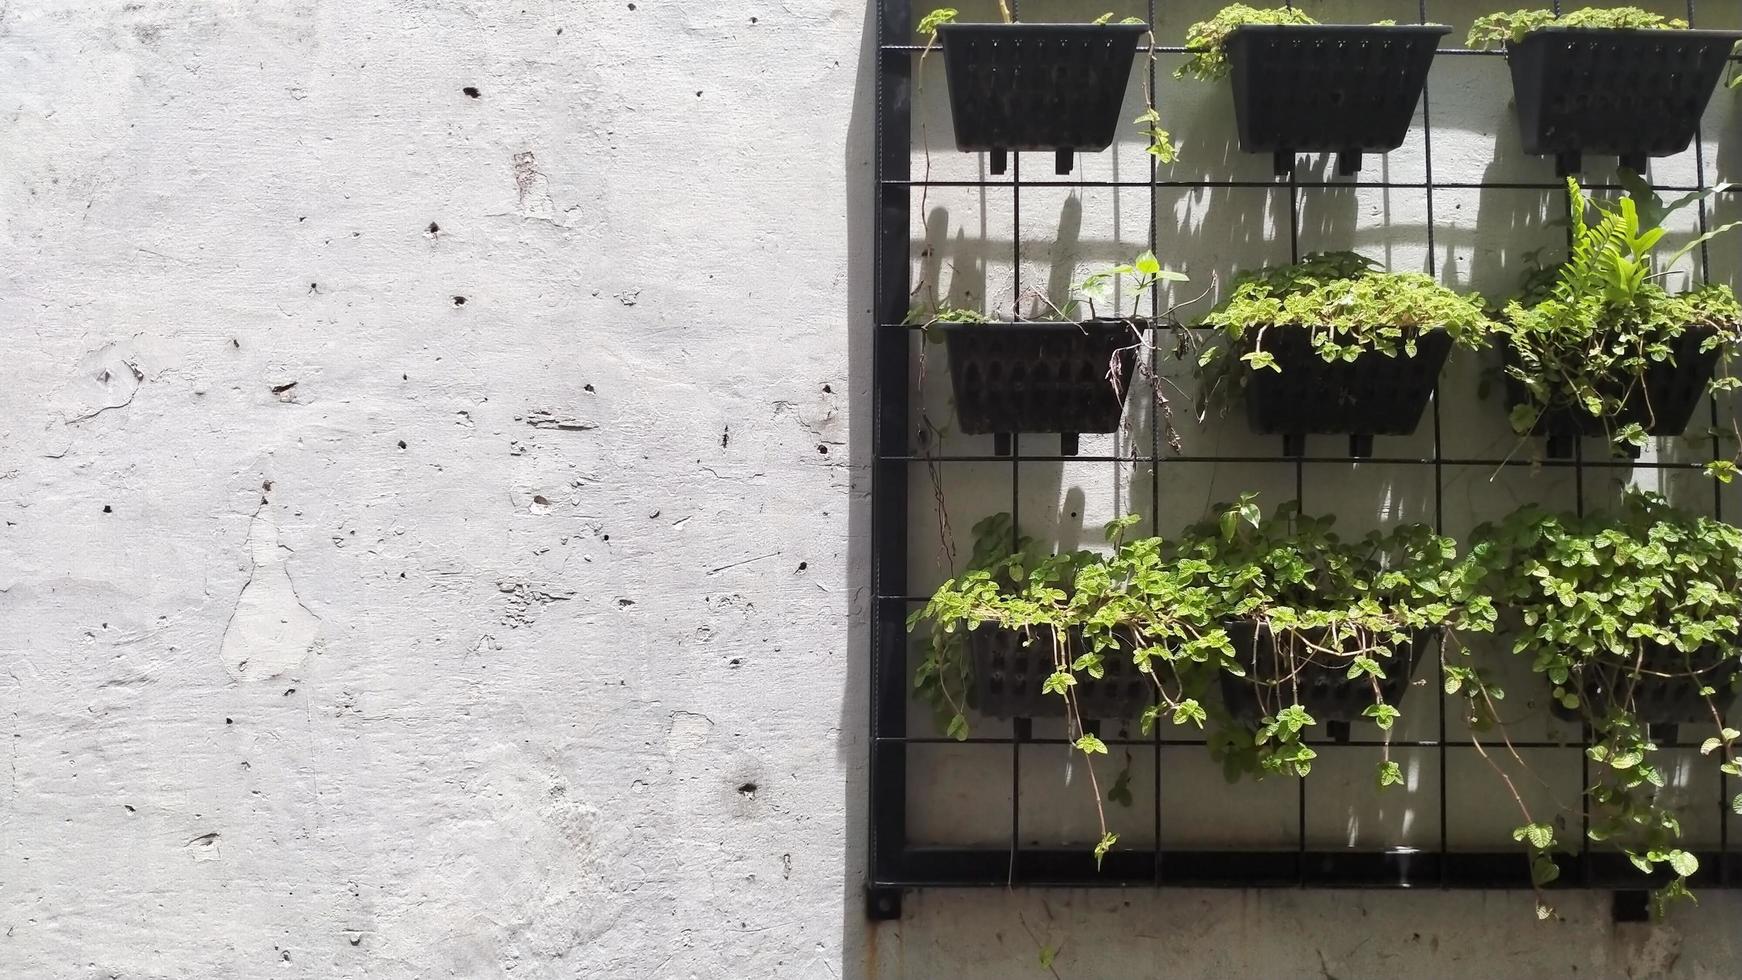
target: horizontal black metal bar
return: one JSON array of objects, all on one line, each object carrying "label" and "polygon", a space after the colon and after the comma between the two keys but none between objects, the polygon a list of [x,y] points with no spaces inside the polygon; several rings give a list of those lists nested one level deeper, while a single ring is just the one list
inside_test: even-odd
[{"label": "horizontal black metal bar", "polygon": [[[959,740],[945,736],[880,736],[875,739],[880,743],[913,745],[1008,746],[1015,744],[1038,746],[1057,746],[1074,745],[1074,739],[1037,737],[1022,739],[1014,736],[974,737]],[[1324,738],[1304,738],[1301,742],[1319,748],[1354,748],[1429,749],[1446,748],[1475,749],[1479,744],[1469,740],[1414,740],[1398,738],[1387,741],[1379,739],[1352,739],[1342,742]],[[1583,750],[1588,743],[1576,740],[1511,740],[1507,742],[1497,739],[1480,743],[1481,748],[1495,750],[1507,747],[1522,750]],[[1209,743],[1202,739],[1163,739],[1159,741],[1151,737],[1119,738],[1102,733],[1099,738],[1108,746],[1201,748]],[[1658,743],[1659,750],[1697,750],[1703,746],[1697,742]],[[1292,785],[1280,781],[1277,785]]]},{"label": "horizontal black metal bar", "polygon": [[[1146,456],[1046,455],[1023,453],[1020,462],[1157,463],[1169,464],[1274,463],[1396,465],[1407,466],[1512,467],[1640,469],[1653,470],[1701,470],[1709,461],[1676,462],[1601,458],[1597,459],[1555,458],[1534,459],[1527,456],[1507,459],[1488,459],[1388,457],[1247,455],[1231,456]],[[998,455],[942,455],[926,456],[904,455],[883,455],[876,458],[880,462],[919,463],[991,463],[1009,465],[1012,458]]]},{"label": "horizontal black metal bar", "polygon": [[[1435,51],[1435,56],[1468,57],[1505,57],[1505,51],[1497,49],[1440,48]],[[1139,44],[1135,50],[1140,54],[1191,54],[1192,50],[1180,45],[1155,45]],[[880,44],[879,49],[885,51],[923,53],[929,48],[926,43]],[[1727,60],[1735,62],[1742,62],[1742,55],[1732,55]],[[942,51],[938,45],[929,45],[933,51]]]},{"label": "horizontal black metal bar", "polygon": [[[1267,180],[1248,179],[1154,180],[1090,180],[1022,179],[1021,188],[1098,188],[1255,189],[1287,191],[1293,189],[1347,189],[1352,188],[1398,190],[1440,190],[1515,190],[1565,193],[1565,183],[1522,181],[1440,182],[1361,180],[1353,178],[1341,180],[1297,180],[1292,186],[1286,177]],[[887,186],[959,188],[1016,187],[1014,180],[1004,179],[946,180],[909,179],[883,181]],[[1689,193],[1706,189],[1689,185],[1654,185],[1653,190],[1664,192]],[[1580,184],[1585,191],[1621,192],[1626,188],[1613,184]],[[1724,188],[1721,193],[1742,195],[1742,186]]]},{"label": "horizontal black metal bar", "polygon": [[[1529,864],[1524,850],[1496,852],[1440,852],[1409,849],[1382,851],[1118,849],[1109,852],[1098,869],[1089,846],[1033,849],[907,847],[899,856],[901,875],[873,882],[873,887],[1008,887],[1272,887],[1295,886],[1323,888],[1530,889]],[[1594,853],[1556,856],[1563,875],[1550,892],[1570,887],[1633,889],[1655,885],[1619,854]],[[1697,889],[1734,887],[1736,855],[1696,851],[1702,867],[1689,881]]]},{"label": "horizontal black metal bar", "polygon": [[[1504,51],[1461,48],[1445,48],[1436,50],[1436,55],[1466,56],[1503,57]],[[1179,45],[1157,45],[1139,44],[1136,48],[1137,53],[1142,54],[1152,53],[1159,54],[1192,54],[1192,49]],[[924,43],[880,44],[880,50],[897,52],[906,51],[920,53],[927,50],[928,45]],[[941,51],[940,47],[934,44],[929,47],[934,51]]]}]

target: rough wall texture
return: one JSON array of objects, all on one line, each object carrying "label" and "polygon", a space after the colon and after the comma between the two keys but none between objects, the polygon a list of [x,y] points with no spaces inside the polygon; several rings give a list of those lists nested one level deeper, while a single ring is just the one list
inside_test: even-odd
[{"label": "rough wall texture", "polygon": [[865,319],[870,90],[863,5],[847,2],[160,0],[0,0],[0,855],[0,974],[7,977],[982,976],[1034,973],[1039,945],[1063,946],[1056,968],[1072,976],[1622,975],[1674,964],[1679,976],[1735,975],[1734,901],[1711,895],[1702,914],[1655,932],[1612,933],[1598,898],[1568,901],[1569,922],[1542,931],[1510,896],[1086,895],[931,894],[912,900],[908,920],[869,932],[857,904],[864,840],[861,459]]}]

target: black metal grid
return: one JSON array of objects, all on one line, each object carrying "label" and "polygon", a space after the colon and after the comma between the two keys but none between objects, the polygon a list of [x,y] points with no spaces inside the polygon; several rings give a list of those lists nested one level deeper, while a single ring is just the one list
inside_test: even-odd
[{"label": "black metal grid", "polygon": [[[1521,850],[1453,851],[1448,844],[1446,752],[1473,749],[1472,741],[1447,739],[1445,699],[1440,698],[1436,738],[1390,741],[1392,748],[1430,749],[1438,753],[1439,848],[1317,851],[1307,848],[1307,780],[1298,780],[1297,841],[1293,850],[1163,849],[1162,747],[1189,744],[1150,738],[1102,738],[1110,746],[1153,746],[1155,849],[1115,848],[1098,870],[1086,847],[1022,847],[1020,833],[1021,761],[1024,746],[1063,745],[1065,738],[1035,738],[1029,725],[1018,719],[1010,737],[973,737],[966,744],[1008,745],[1012,761],[1009,847],[936,847],[915,845],[907,836],[907,749],[914,744],[960,744],[949,738],[908,735],[907,612],[927,596],[911,595],[907,585],[909,468],[915,464],[1009,461],[1012,514],[1017,519],[1022,462],[1151,463],[1150,517],[1161,515],[1159,468],[1176,463],[1266,463],[1293,467],[1296,499],[1301,499],[1306,466],[1352,464],[1351,456],[1164,455],[1160,425],[1151,425],[1150,455],[1054,455],[1022,452],[1021,436],[1012,436],[1009,456],[915,454],[908,449],[911,325],[906,323],[910,295],[913,187],[1005,188],[1011,197],[1017,294],[1021,272],[1021,196],[1023,188],[1149,188],[1148,245],[1158,253],[1155,191],[1166,188],[1249,188],[1287,191],[1292,261],[1300,259],[1300,201],[1303,190],[1352,187],[1421,191],[1425,198],[1427,272],[1437,275],[1433,204],[1436,190],[1562,190],[1562,182],[1438,182],[1434,181],[1431,80],[1421,99],[1425,178],[1420,182],[1350,179],[1200,180],[1161,179],[1150,157],[1148,180],[1024,179],[1021,153],[1012,153],[1009,176],[996,180],[915,180],[910,169],[913,77],[923,44],[913,43],[913,0],[876,0],[875,282],[872,405],[871,665],[868,913],[874,917],[898,915],[902,888],[953,886],[1251,886],[1528,888],[1530,874]],[[1432,400],[1432,455],[1366,457],[1360,463],[1432,468],[1434,525],[1443,530],[1444,471],[1451,466],[1571,468],[1578,510],[1584,510],[1586,469],[1697,470],[1703,463],[1588,459],[1576,448],[1571,459],[1462,458],[1444,455],[1438,387]],[[1563,857],[1560,887],[1638,889],[1640,875],[1620,854],[1593,853],[1583,832],[1579,853]],[[1731,848],[1726,800],[1731,796],[1728,777],[1719,774],[1719,847],[1703,853],[1695,887],[1733,887],[1742,882],[1742,849]],[[1703,135],[1695,135],[1695,186],[1657,185],[1659,191],[1700,191],[1708,186]],[[1148,53],[1183,53],[1182,46],[1139,45],[1140,67],[1154,93],[1157,73]],[[1513,741],[1517,749],[1583,747],[1584,741]],[[1502,53],[1443,47],[1437,55],[1500,58]],[[1711,257],[1703,244],[1698,252],[1701,279],[1709,278]],[[1420,23],[1429,23],[1429,0],[1416,0]],[[1722,520],[1722,498],[1714,480],[1713,513]],[[1620,190],[1614,183],[1584,182],[1587,190]],[[1698,206],[1698,230],[1709,227],[1707,205]],[[1147,0],[1148,23],[1156,25],[1158,0]],[[1346,740],[1339,746],[1379,746],[1378,741]],[[1590,783],[1589,761],[1581,761],[1582,785]],[[1695,0],[1687,0],[1686,19],[1695,24]],[[1161,313],[1159,296],[1153,297],[1152,317]],[[1019,20],[1021,0],[1009,0]]]}]

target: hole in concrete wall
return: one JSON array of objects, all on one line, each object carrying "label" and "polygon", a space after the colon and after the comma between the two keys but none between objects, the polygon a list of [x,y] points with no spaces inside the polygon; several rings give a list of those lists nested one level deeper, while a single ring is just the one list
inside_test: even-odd
[{"label": "hole in concrete wall", "polygon": [[466,304],[467,298],[461,295],[456,295],[452,297],[452,301],[455,306],[462,306]]},{"label": "hole in concrete wall", "polygon": [[465,95],[471,98],[475,99],[479,98],[481,94],[479,89],[474,86],[467,86],[462,89],[462,91]]}]

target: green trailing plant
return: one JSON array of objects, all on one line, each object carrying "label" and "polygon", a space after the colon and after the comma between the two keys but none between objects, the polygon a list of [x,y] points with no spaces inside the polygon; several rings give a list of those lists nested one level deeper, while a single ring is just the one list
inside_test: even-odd
[{"label": "green trailing plant", "polygon": [[[1169,132],[1163,128],[1149,79],[1149,72],[1144,72],[1143,79],[1145,111],[1132,121],[1146,141],[1146,151],[1161,163],[1170,164],[1178,160],[1178,146]],[[928,38],[921,60],[936,45],[938,28],[955,23],[960,11],[954,8],[937,8],[922,17],[915,32]],[[1005,24],[1016,22],[1011,10],[1005,0],[999,0],[1000,16]],[[1114,24],[1114,12],[1106,12],[1092,19],[1090,23],[1097,25]],[[1154,31],[1149,31],[1149,57],[1152,68],[1156,57]],[[1118,20],[1119,24],[1146,24],[1145,19],[1128,15]]]},{"label": "green trailing plant", "polygon": [[1367,353],[1390,357],[1415,355],[1418,338],[1427,330],[1446,330],[1457,344],[1474,349],[1484,347],[1494,326],[1479,296],[1459,294],[1423,274],[1386,272],[1370,259],[1347,251],[1314,255],[1297,264],[1251,271],[1237,278],[1227,297],[1200,322],[1227,337],[1226,345],[1204,345],[1198,356],[1199,375],[1205,381],[1200,407],[1227,399],[1242,390],[1251,371],[1282,369],[1266,346],[1266,335],[1276,329],[1307,329],[1314,350],[1325,362],[1352,361]]},{"label": "green trailing plant", "polygon": [[[1236,3],[1223,8],[1210,19],[1194,23],[1188,30],[1185,45],[1188,55],[1186,61],[1174,71],[1174,78],[1190,78],[1212,81],[1227,77],[1232,67],[1226,52],[1226,41],[1236,28],[1247,25],[1318,25],[1319,21],[1301,10],[1291,7],[1262,8]],[[1389,19],[1374,22],[1374,26],[1392,26],[1397,22]]]},{"label": "green trailing plant", "polygon": [[[1216,712],[1218,733],[1209,743],[1230,777],[1279,773],[1306,777],[1316,753],[1304,740],[1314,720],[1298,695],[1303,670],[1332,670],[1374,691],[1374,702],[1362,712],[1388,733],[1400,715],[1397,706],[1386,701],[1379,683],[1397,666],[1396,649],[1428,630],[1491,629],[1493,608],[1484,600],[1459,593],[1454,543],[1416,524],[1344,541],[1333,531],[1331,518],[1306,518],[1291,504],[1264,519],[1250,494],[1173,539],[1129,536],[1140,520],[1135,514],[1111,522],[1105,529],[1110,551],[1049,555],[1013,530],[1005,514],[976,525],[974,554],[967,571],[945,582],[909,621],[910,628],[929,625],[929,644],[914,677],[915,690],[937,711],[940,726],[953,738],[969,737],[968,698],[974,669],[963,637],[980,628],[1012,629],[1030,643],[1049,643],[1054,668],[1037,693],[1062,697],[1075,746],[1091,761],[1107,747],[1084,728],[1075,697],[1079,685],[1103,680],[1110,657],[1126,658],[1151,684],[1154,697],[1139,719],[1146,735],[1160,722],[1203,727]],[[1250,724],[1237,723],[1203,695],[1222,672],[1254,685],[1262,716]],[[1273,635],[1282,666],[1273,673],[1250,675],[1230,631],[1244,624]],[[1381,787],[1402,782],[1402,772],[1385,751],[1376,774]],[[1118,840],[1102,812],[1101,856]],[[1130,795],[1117,778],[1107,792],[1114,803]],[[1103,791],[1090,770],[1098,808]]]},{"label": "green trailing plant", "polygon": [[[1516,624],[1512,652],[1528,659],[1563,710],[1575,713],[1590,726],[1593,781],[1586,793],[1591,840],[1616,845],[1643,873],[1668,873],[1672,880],[1656,890],[1658,905],[1688,896],[1687,878],[1698,870],[1697,857],[1680,847],[1681,824],[1668,793],[1658,748],[1648,736],[1644,694],[1652,685],[1681,684],[1703,701],[1712,723],[1701,750],[1723,773],[1738,776],[1737,731],[1724,725],[1720,706],[1731,697],[1742,643],[1742,529],[1674,509],[1656,495],[1630,493],[1616,513],[1579,517],[1528,506],[1474,531],[1463,580],[1469,592],[1490,595]],[[1546,884],[1558,873],[1550,854],[1563,845],[1553,822],[1526,815],[1514,836],[1530,848],[1537,883]],[[1731,805],[1742,814],[1742,794]]]},{"label": "green trailing plant", "polygon": [[1471,48],[1485,50],[1520,41],[1531,31],[1551,27],[1644,30],[1676,30],[1689,28],[1686,20],[1662,15],[1635,7],[1584,8],[1557,15],[1552,9],[1522,9],[1509,12],[1497,12],[1477,18],[1473,23],[1466,42]]},{"label": "green trailing plant", "polygon": [[[1430,631],[1486,631],[1492,628],[1493,609],[1485,600],[1458,591],[1455,542],[1417,523],[1345,539],[1334,530],[1334,518],[1303,515],[1295,503],[1285,503],[1268,519],[1262,518],[1250,493],[1211,521],[1186,530],[1175,552],[1177,573],[1210,622],[1220,627],[1217,666],[1251,686],[1260,714],[1256,725],[1225,718],[1211,747],[1231,781],[1244,774],[1308,776],[1316,752],[1302,739],[1306,729],[1317,723],[1300,694],[1307,671],[1330,671],[1372,691],[1373,699],[1361,712],[1388,735],[1401,713],[1397,705],[1388,703],[1381,684],[1391,672],[1407,669],[1398,654],[1405,644],[1422,639]],[[1275,662],[1250,675],[1227,642],[1226,628],[1236,623],[1274,638]],[[1386,747],[1378,764],[1377,781],[1381,787],[1401,783],[1404,777]]]},{"label": "green trailing plant", "polygon": [[[981,520],[974,528],[974,551],[966,571],[941,585],[926,605],[909,618],[909,629],[929,623],[929,647],[914,675],[914,689],[933,706],[946,733],[957,740],[969,737],[967,710],[974,669],[965,644],[965,633],[986,627],[1020,632],[1025,644],[1047,643],[1054,668],[1043,684],[1043,693],[1063,697],[1068,728],[1075,748],[1084,756],[1100,820],[1101,837],[1093,852],[1098,863],[1119,839],[1108,825],[1094,756],[1108,754],[1107,745],[1084,725],[1074,690],[1082,678],[1099,680],[1105,675],[1105,657],[1116,654],[1118,639],[1110,623],[1095,625],[1090,609],[1110,593],[1113,572],[1105,558],[1089,551],[1050,555],[1016,532],[1007,513]],[[1149,656],[1166,648],[1148,644],[1181,634],[1177,628],[1158,623],[1153,634],[1132,634],[1125,638],[1138,646],[1126,653],[1155,682],[1160,700],[1180,704],[1187,717],[1201,717],[1193,702],[1171,698],[1159,672]],[[1137,520],[1131,517],[1108,525],[1107,534],[1117,553],[1126,552],[1123,535]],[[1071,637],[1080,630],[1085,652],[1073,655]],[[1109,790],[1117,797],[1121,782],[1116,780]]]},{"label": "green trailing plant", "polygon": [[[1654,412],[1644,389],[1644,373],[1655,363],[1673,364],[1677,339],[1692,330],[1701,335],[1700,353],[1716,352],[1719,366],[1710,385],[1713,393],[1732,390],[1742,382],[1729,376],[1728,363],[1742,337],[1742,307],[1728,286],[1710,283],[1686,293],[1672,294],[1661,285],[1670,267],[1703,243],[1742,225],[1735,221],[1698,234],[1671,254],[1660,255],[1666,233],[1662,223],[1671,213],[1727,190],[1728,184],[1689,194],[1665,206],[1635,174],[1623,173],[1628,192],[1610,206],[1590,200],[1571,177],[1566,181],[1571,245],[1566,261],[1528,277],[1522,295],[1509,302],[1495,328],[1509,348],[1505,371],[1529,395],[1510,412],[1511,426],[1521,435],[1531,432],[1545,413],[1568,410],[1600,420],[1617,447],[1644,445]],[[1734,459],[1715,461],[1707,470],[1727,482],[1737,470]],[[1625,417],[1643,403],[1645,423]]]}]

